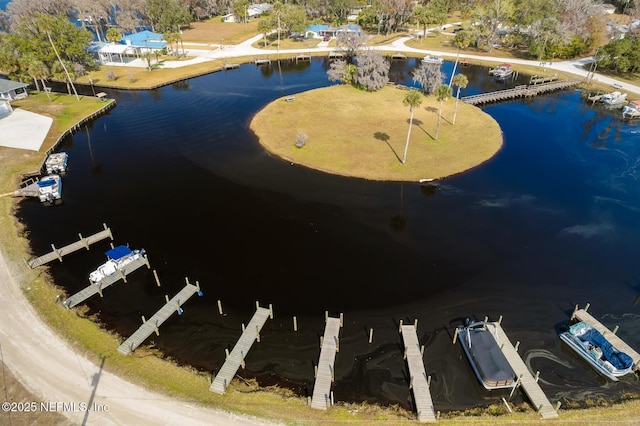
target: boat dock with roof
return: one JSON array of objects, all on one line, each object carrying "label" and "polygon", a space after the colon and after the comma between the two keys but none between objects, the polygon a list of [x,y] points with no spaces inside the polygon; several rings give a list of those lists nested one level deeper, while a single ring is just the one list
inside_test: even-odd
[{"label": "boat dock with roof", "polygon": [[159,327],[176,311],[180,316],[183,312],[181,305],[197,292],[199,296],[202,296],[198,281],[195,285],[190,284],[187,277],[185,287],[170,300],[167,295],[165,298],[167,303],[148,320],[142,317],[143,323],[136,332],[118,347],[118,352],[123,355],[129,355],[154,332],[159,336]]}]

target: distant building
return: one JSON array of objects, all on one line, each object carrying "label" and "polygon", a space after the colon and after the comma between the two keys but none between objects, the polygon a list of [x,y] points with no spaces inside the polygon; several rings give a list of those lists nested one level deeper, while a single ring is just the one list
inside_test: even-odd
[{"label": "distant building", "polygon": [[324,24],[317,24],[313,25],[309,25],[305,30],[305,38],[324,38],[325,36],[334,37],[341,33],[351,33],[361,35],[361,29],[359,25],[354,24],[350,24],[338,27],[336,27]]},{"label": "distant building", "polygon": [[[270,12],[273,8],[272,4],[266,3],[262,3],[260,4],[254,4],[247,7],[246,13],[249,19],[256,19],[263,14]],[[237,16],[236,13],[230,13],[222,16],[223,22],[231,23],[243,22],[242,18]]]},{"label": "distant building", "polygon": [[24,98],[28,96],[27,90],[28,84],[23,83],[5,79],[0,79],[0,100],[5,100],[9,101]]},{"label": "distant building", "polygon": [[145,53],[148,51],[153,51],[165,49],[167,46],[167,42],[163,38],[163,34],[150,32],[152,31],[143,31],[123,36],[120,43],[132,47],[139,53]]},{"label": "distant building", "polygon": [[169,46],[163,38],[163,34],[151,32],[147,30],[123,36],[119,42],[115,43],[105,43],[103,42],[95,43],[89,48],[89,52],[93,54],[100,63],[118,62],[125,63],[129,57],[137,57],[148,52],[156,52],[165,49],[169,50]]}]

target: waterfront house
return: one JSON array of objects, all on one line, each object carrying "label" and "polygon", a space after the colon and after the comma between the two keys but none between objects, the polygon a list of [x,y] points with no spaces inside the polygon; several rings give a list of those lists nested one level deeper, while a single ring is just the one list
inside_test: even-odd
[{"label": "waterfront house", "polygon": [[0,79],[0,99],[9,101],[24,98],[28,96],[27,90],[28,84],[23,83],[5,79]]}]

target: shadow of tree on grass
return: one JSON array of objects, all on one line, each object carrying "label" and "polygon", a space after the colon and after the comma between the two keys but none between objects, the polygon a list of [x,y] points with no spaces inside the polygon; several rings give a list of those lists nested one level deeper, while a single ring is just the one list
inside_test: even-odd
[{"label": "shadow of tree on grass", "polygon": [[385,142],[399,161],[403,161],[401,159],[395,151],[393,147],[389,144],[390,137],[387,133],[381,132],[375,132],[374,134],[374,138],[381,141]]}]

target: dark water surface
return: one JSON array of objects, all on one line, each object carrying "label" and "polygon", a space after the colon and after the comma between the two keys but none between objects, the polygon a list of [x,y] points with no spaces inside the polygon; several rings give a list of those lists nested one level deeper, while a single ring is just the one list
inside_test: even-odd
[{"label": "dark water surface", "polygon": [[[640,348],[638,308],[633,303],[640,287],[638,276],[640,127],[619,121],[620,112],[592,108],[574,90],[523,101],[485,107],[504,130],[504,147],[492,160],[466,173],[442,180],[437,186],[372,182],[329,175],[286,163],[265,153],[248,127],[251,117],[272,99],[327,85],[325,61],[314,59],[312,63],[259,69],[247,65],[238,70],[205,76],[156,90],[139,92],[108,91],[118,106],[60,147],[70,155],[70,171],[64,179],[64,204],[51,209],[31,200],[22,203],[18,216],[28,226],[35,254],[72,241],[79,231],[88,236],[106,223],[113,229],[117,243],[146,248],[163,284],[158,289],[149,271],[139,271],[86,303],[100,319],[126,338],[140,325],[141,314],[148,318],[184,285],[184,277],[199,281],[206,296],[186,302],[183,316],[174,316],[161,327],[161,335],[148,340],[168,355],[205,371],[216,372],[224,361],[224,350],[233,346],[258,302],[273,305],[275,313],[247,358],[242,377],[256,377],[264,384],[278,383],[310,395],[325,311],[346,316],[336,363],[335,399],[341,401],[369,401],[410,407],[411,398],[397,322],[417,319],[436,410],[451,410],[495,402],[502,395],[481,391],[459,345],[452,345],[452,329],[466,317],[504,317],[503,326],[532,370],[540,370],[542,387],[552,401],[602,396],[611,397],[640,390],[634,375],[614,384],[602,378],[562,346],[557,335],[576,304],[592,303],[591,312],[610,327],[620,326],[619,335],[633,347]],[[87,285],[89,272],[103,262],[106,242],[51,267],[55,280],[71,294]],[[462,68],[471,80],[466,95],[501,88],[481,68]],[[393,77],[408,84],[406,71],[416,64],[411,61],[393,67]],[[222,300],[225,315],[218,315],[216,300]],[[299,332],[293,332],[293,315],[298,319]],[[374,328],[373,344],[368,343],[369,328]],[[302,130],[305,123],[291,123]]]}]

